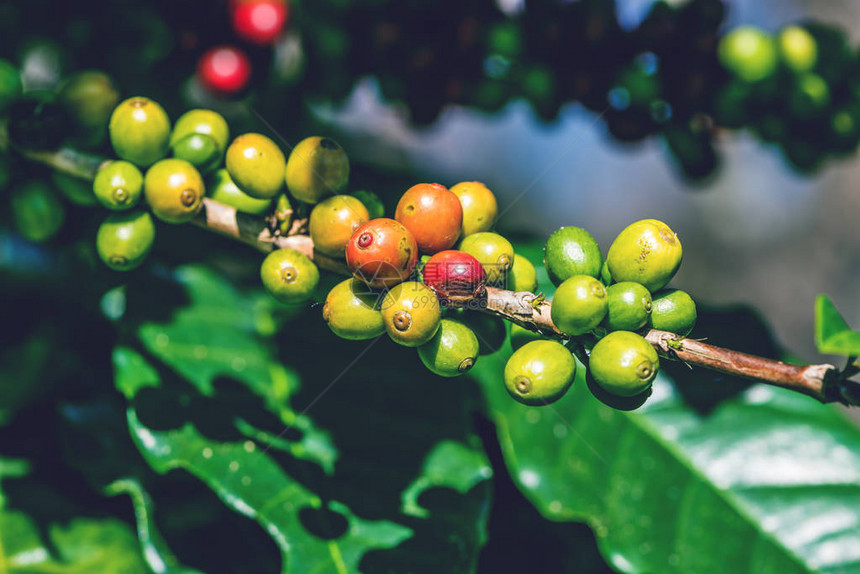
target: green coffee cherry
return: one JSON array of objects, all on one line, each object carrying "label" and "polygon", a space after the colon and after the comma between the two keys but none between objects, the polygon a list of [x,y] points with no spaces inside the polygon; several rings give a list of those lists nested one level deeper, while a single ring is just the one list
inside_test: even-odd
[{"label": "green coffee cherry", "polygon": [[605,286],[610,286],[613,282],[612,274],[609,270],[608,265],[606,261],[604,261],[601,267],[600,277],[599,277]]},{"label": "green coffee cherry", "polygon": [[147,98],[135,97],[126,100],[119,104],[112,113],[109,125],[110,140],[116,155],[143,168],[149,166],[167,155],[171,126],[167,114],[159,104]]},{"label": "green coffee cherry", "polygon": [[202,178],[197,170],[189,162],[179,159],[166,159],[158,162],[147,171],[144,180],[144,192],[146,200],[153,212],[159,219],[168,223],[183,223],[189,221],[200,211],[205,191]]},{"label": "green coffee cherry", "polygon": [[505,386],[511,396],[517,401],[527,405],[536,406],[552,403],[562,397],[574,381],[576,370],[576,362],[569,350],[558,342],[547,340],[530,342],[514,352],[507,362],[504,373]]},{"label": "green coffee cherry", "polygon": [[130,209],[138,204],[143,193],[144,179],[139,169],[133,164],[126,161],[118,160],[107,163],[100,168],[92,185],[92,189],[98,202],[109,209],[119,211]]},{"label": "green coffee cherry", "polygon": [[315,204],[327,196],[340,193],[346,186],[349,177],[350,167],[347,155],[337,142],[329,138],[309,137],[300,142],[292,151],[286,166],[285,175],[286,185],[293,197],[305,203]]},{"label": "green coffee cherry", "polygon": [[464,237],[459,243],[457,249],[475,257],[483,266],[487,276],[487,284],[494,286],[504,285],[509,271],[513,263],[514,255],[514,249],[510,242],[500,235],[492,232],[479,232]]},{"label": "green coffee cherry", "polygon": [[604,324],[611,331],[620,330],[635,331],[643,327],[648,323],[652,310],[652,298],[650,292],[641,284],[633,282],[620,282],[607,287],[608,309]]},{"label": "green coffee cherry", "polygon": [[627,397],[638,395],[647,389],[653,381],[659,369],[658,355],[652,346],[640,335],[627,331],[614,331],[599,341],[592,350],[589,360],[589,370],[595,382],[608,392],[617,395]]},{"label": "green coffee cherry", "polygon": [[102,71],[88,70],[76,73],[66,79],[58,90],[57,101],[65,109],[77,128],[77,140],[79,144],[88,147],[95,146],[102,143],[107,132],[107,127],[113,111],[119,101],[119,92],[110,77]]},{"label": "green coffee cherry", "polygon": [[112,214],[102,223],[97,232],[96,245],[99,256],[106,265],[115,271],[129,271],[141,265],[151,250],[155,236],[155,226],[149,213],[142,210],[131,211]]},{"label": "green coffee cherry", "polygon": [[76,205],[87,207],[91,207],[99,204],[98,199],[94,196],[92,182],[88,180],[78,178],[68,174],[57,171],[51,172],[51,180],[54,185],[68,201]]},{"label": "green coffee cherry", "polygon": [[2,110],[23,93],[23,86],[20,74],[17,68],[8,61],[0,58],[0,110]]},{"label": "green coffee cherry", "polygon": [[506,321],[498,317],[483,313],[464,309],[458,309],[449,315],[459,320],[472,329],[479,341],[479,355],[488,355],[497,352],[504,344],[508,329]]},{"label": "green coffee cherry", "polygon": [[283,174],[286,163],[283,152],[272,140],[260,134],[252,133],[247,133],[236,138],[227,150],[226,157],[226,167],[237,186],[246,194],[257,199],[271,199],[278,195],[283,185]]},{"label": "green coffee cherry", "polygon": [[721,39],[718,49],[718,56],[724,67],[747,82],[756,82],[769,78],[775,71],[778,64],[778,57],[776,44],[771,36],[767,32],[752,26],[741,26],[732,30]]},{"label": "green coffee cherry", "polygon": [[696,305],[690,295],[683,291],[675,289],[665,289],[654,294],[652,311],[650,319],[651,328],[670,332],[685,337],[691,332],[695,325],[697,318]]},{"label": "green coffee cherry", "polygon": [[212,199],[219,202],[233,207],[241,212],[258,215],[268,212],[272,206],[272,199],[257,199],[250,196],[241,191],[234,183],[226,169],[219,169],[212,176],[208,192],[208,196]]},{"label": "green coffee cherry", "polygon": [[354,278],[350,278],[338,283],[327,295],[323,309],[323,317],[328,326],[337,336],[349,340],[365,340],[375,338],[385,332],[385,323],[380,309],[380,296],[370,291],[364,283]]},{"label": "green coffee cherry", "polygon": [[624,411],[632,411],[637,409],[643,405],[652,394],[652,387],[650,386],[638,394],[629,397],[617,395],[609,392],[603,388],[595,381],[593,375],[587,370],[585,379],[587,388],[597,400],[614,409]]},{"label": "green coffee cherry", "polygon": [[215,111],[204,109],[194,109],[185,113],[177,120],[170,138],[170,146],[174,147],[176,143],[192,134],[200,134],[209,136],[213,139],[222,154],[226,152],[230,134],[229,126],[224,118]]},{"label": "green coffee cherry", "polygon": [[360,200],[367,209],[371,219],[375,219],[384,217],[385,211],[384,205],[378,195],[370,191],[364,190],[357,190],[350,194]]},{"label": "green coffee cherry", "polygon": [[653,293],[668,284],[679,268],[682,258],[682,247],[677,235],[663,222],[652,219],[637,221],[624,229],[612,243],[607,256],[608,269],[615,282],[632,281],[640,283]]},{"label": "green coffee cherry", "polygon": [[479,354],[479,342],[474,332],[467,326],[459,321],[451,319],[442,319],[438,330],[432,339],[418,348],[419,357],[426,367],[435,374],[445,377],[454,377],[464,374],[474,366]]},{"label": "green coffee cherry", "polygon": [[318,268],[307,256],[293,249],[286,248],[276,250],[267,255],[261,266],[261,280],[268,293],[279,302],[287,304],[298,304],[307,301],[313,294],[319,282],[320,277]]},{"label": "green coffee cherry", "polygon": [[511,346],[513,350],[516,350],[530,342],[545,339],[545,337],[536,331],[527,329],[515,323],[511,323],[510,330],[510,336]]},{"label": "green coffee cherry", "polygon": [[44,242],[55,236],[62,228],[65,218],[65,209],[61,200],[48,184],[39,180],[28,180],[11,191],[11,209],[16,229],[25,239],[35,242]]},{"label": "green coffee cherry", "polygon": [[525,291],[532,292],[536,291],[538,286],[536,270],[534,266],[528,259],[523,256],[518,254],[514,254],[513,263],[507,277],[507,289],[514,291]]},{"label": "green coffee cherry", "polygon": [[814,37],[805,29],[796,25],[785,27],[779,34],[777,41],[780,57],[787,67],[794,72],[799,73],[809,72],[814,68],[818,58],[818,46]]},{"label": "green coffee cherry", "polygon": [[551,317],[553,322],[559,330],[570,336],[578,336],[593,330],[602,322],[608,311],[608,299],[606,289],[600,281],[588,275],[576,275],[564,281],[557,289],[553,298],[551,310]]},{"label": "green coffee cherry", "polygon": [[197,168],[200,173],[204,175],[217,168],[221,161],[223,152],[219,147],[215,139],[208,135],[207,134],[190,134],[178,140],[171,145],[172,153],[175,158],[186,160]]},{"label": "green coffee cherry", "polygon": [[383,298],[381,308],[386,330],[389,335],[396,343],[410,347],[417,347],[426,343],[437,333],[441,320],[441,310],[436,296],[430,288],[421,283],[409,281],[397,285],[390,289]]},{"label": "green coffee cherry", "polygon": [[788,98],[788,105],[793,114],[800,118],[811,118],[827,110],[831,102],[830,89],[826,81],[819,75],[809,72],[797,76]]},{"label": "green coffee cherry", "polygon": [[545,244],[544,253],[544,264],[552,282],[556,285],[575,275],[586,275],[594,277],[600,276],[603,259],[599,245],[592,235],[587,230],[577,227],[570,226],[560,228],[552,234]]}]

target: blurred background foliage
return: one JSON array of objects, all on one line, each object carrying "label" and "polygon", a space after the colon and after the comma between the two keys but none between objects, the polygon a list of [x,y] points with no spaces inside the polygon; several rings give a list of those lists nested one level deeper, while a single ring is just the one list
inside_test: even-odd
[{"label": "blurred background foliage", "polygon": [[[103,268],[94,253],[93,238],[99,220],[79,182],[52,174],[8,150],[1,157],[0,264],[0,424],[0,567],[11,572],[441,572],[561,572],[856,571],[860,435],[839,411],[728,378],[668,367],[646,409],[634,414],[614,413],[584,393],[584,381],[552,411],[522,408],[505,397],[498,380],[505,350],[482,359],[470,381],[443,382],[428,375],[409,349],[341,342],[322,325],[320,310],[279,307],[260,292],[256,253],[188,227],[160,226],[152,264],[124,276]],[[586,226],[604,245],[628,222],[650,216],[669,221],[682,238],[687,256],[677,280],[707,307],[693,336],[775,358],[787,348],[812,361],[812,303],[817,292],[830,292],[851,324],[860,324],[857,265],[860,207],[853,184],[860,117],[856,44],[848,32],[860,17],[854,2],[469,0],[290,0],[284,32],[263,46],[238,35],[229,17],[237,2],[20,0],[0,4],[0,55],[23,80],[23,98],[5,83],[8,140],[38,148],[65,143],[108,154],[103,125],[88,125],[77,101],[106,104],[134,94],[156,98],[174,119],[191,107],[212,107],[227,116],[233,130],[279,134],[285,147],[312,133],[331,134],[348,150],[354,168],[349,187],[379,192],[389,208],[414,181],[484,180],[505,209],[498,227],[536,264],[542,239],[561,224]],[[251,76],[240,92],[226,96],[197,72],[208,49],[236,45],[249,60]],[[799,21],[817,47],[813,62],[788,58],[778,32]],[[36,221],[22,223],[14,198],[22,186],[40,187]],[[765,29],[739,41],[753,51],[741,58],[721,40],[741,25]],[[111,84],[81,82],[77,93],[70,79],[91,68],[107,72]]]}]

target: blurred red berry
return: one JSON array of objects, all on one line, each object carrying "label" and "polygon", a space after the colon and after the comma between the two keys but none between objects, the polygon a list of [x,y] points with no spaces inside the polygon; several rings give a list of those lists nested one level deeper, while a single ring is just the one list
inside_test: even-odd
[{"label": "blurred red berry", "polygon": [[239,49],[229,46],[220,46],[207,51],[201,58],[198,65],[198,77],[201,83],[206,89],[219,94],[231,95],[241,91],[246,87],[251,75],[251,65],[246,55]]},{"label": "blurred red berry", "polygon": [[266,45],[274,43],[284,29],[288,15],[288,6],[284,0],[249,0],[237,4],[233,12],[233,27],[238,36],[254,44]]}]

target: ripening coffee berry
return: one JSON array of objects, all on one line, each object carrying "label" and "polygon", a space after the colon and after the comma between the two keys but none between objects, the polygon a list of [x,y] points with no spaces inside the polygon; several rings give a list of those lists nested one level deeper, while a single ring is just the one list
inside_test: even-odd
[{"label": "ripening coffee berry", "polygon": [[487,275],[487,284],[494,286],[504,286],[514,258],[514,249],[510,242],[500,235],[490,232],[478,232],[464,237],[456,248],[473,256],[482,264]]},{"label": "ripening coffee berry", "polygon": [[432,254],[451,248],[456,242],[460,234],[462,221],[462,208],[458,197],[441,184],[423,184],[414,185],[404,193],[396,207],[395,218],[414,234],[420,253]]},{"label": "ripening coffee berry", "polygon": [[164,109],[156,102],[144,97],[135,97],[126,100],[119,104],[112,113],[109,125],[110,140],[114,150],[118,157],[142,167],[146,167],[165,157],[167,153],[171,128],[170,121]]},{"label": "ripening coffee berry", "polygon": [[378,294],[374,293],[362,282],[354,278],[350,278],[343,281],[334,287],[327,295],[323,309],[323,318],[333,333],[342,338],[349,340],[365,340],[375,338],[385,332],[385,325],[380,308],[381,298]]},{"label": "ripening coffee berry", "polygon": [[252,214],[263,214],[270,210],[272,206],[272,199],[260,199],[254,198],[246,194],[237,187],[226,169],[218,169],[211,177],[208,195],[212,199],[219,202],[233,207],[241,212]]},{"label": "ripening coffee berry", "polygon": [[697,318],[697,311],[695,302],[689,294],[683,291],[675,289],[666,289],[653,294],[653,307],[650,319],[651,328],[671,332],[686,338],[695,326]]},{"label": "ripening coffee berry", "polygon": [[21,236],[30,241],[37,242],[44,242],[54,237],[61,229],[65,220],[65,208],[63,202],[48,184],[39,180],[28,180],[15,187],[11,193],[11,209],[16,229]]},{"label": "ripening coffee berry", "polygon": [[607,264],[613,280],[617,282],[630,281],[641,283],[652,293],[668,284],[679,268],[682,258],[682,247],[678,236],[663,222],[651,218],[633,223],[622,231],[613,242],[607,255]]},{"label": "ripening coffee berry", "polygon": [[550,236],[545,245],[544,252],[544,264],[551,281],[556,285],[575,275],[588,275],[596,278],[600,276],[603,259],[599,245],[593,236],[587,230],[577,227],[569,226],[558,229]]},{"label": "ripening coffee berry", "polygon": [[426,343],[437,333],[441,320],[441,311],[437,297],[429,288],[421,283],[408,281],[393,286],[385,295],[381,304],[381,309],[386,331],[391,338],[397,343],[409,347],[417,347]]},{"label": "ripening coffee berry", "polygon": [[723,66],[745,81],[750,82],[757,82],[769,77],[774,73],[778,65],[778,57],[775,43],[770,34],[753,26],[739,26],[727,33],[720,41],[718,49],[719,59]]},{"label": "ripening coffee berry", "polygon": [[197,170],[188,162],[178,159],[166,159],[158,162],[147,170],[144,180],[144,193],[146,200],[156,217],[165,222],[178,224],[189,221],[201,210],[205,190],[202,178]]},{"label": "ripening coffee berry", "polygon": [[346,187],[349,178],[350,168],[348,157],[339,144],[330,138],[310,137],[301,141],[292,151],[282,175],[285,179],[287,187],[293,197],[305,203],[315,204],[327,196],[339,193]]},{"label": "ripening coffee berry", "polygon": [[350,193],[364,204],[368,211],[371,219],[376,219],[384,217],[385,209],[382,201],[377,194],[366,190],[358,190]]},{"label": "ripening coffee berry", "polygon": [[652,346],[640,335],[627,331],[614,331],[596,343],[589,358],[589,370],[595,381],[605,390],[616,395],[628,397],[640,394],[651,385],[659,369],[658,355]]},{"label": "ripening coffee berry", "polygon": [[391,287],[408,279],[414,270],[418,259],[418,247],[410,231],[394,219],[380,218],[368,222],[357,229],[348,242],[345,253],[347,265],[356,278],[373,287]]},{"label": "ripening coffee berry", "polygon": [[652,297],[649,291],[639,283],[631,282],[622,282],[611,285],[606,288],[608,300],[608,311],[603,324],[611,331],[619,330],[635,331],[643,327],[648,323],[652,310]]},{"label": "ripening coffee berry", "polygon": [[139,209],[112,214],[101,224],[97,232],[96,245],[99,256],[106,265],[115,271],[129,271],[141,265],[151,250],[155,236],[155,226],[149,213]]},{"label": "ripening coffee berry", "polygon": [[576,362],[569,350],[556,341],[544,340],[527,343],[512,354],[505,367],[504,378],[506,388],[510,395],[517,401],[530,406],[538,406],[551,403],[562,397],[570,387],[574,380],[576,372]]},{"label": "ripening coffee berry", "polygon": [[522,291],[533,292],[537,290],[538,284],[536,270],[534,266],[528,259],[521,255],[515,253],[512,265],[507,278],[507,289],[514,291]]},{"label": "ripening coffee berry", "polygon": [[437,253],[429,258],[423,268],[423,279],[425,284],[432,289],[443,304],[455,306],[464,304],[477,298],[485,292],[486,280],[486,274],[480,262],[472,256],[464,252],[452,250],[445,250]]},{"label": "ripening coffee berry", "polygon": [[274,141],[267,137],[256,133],[246,133],[235,138],[226,153],[226,167],[236,185],[246,194],[257,199],[273,199],[283,187],[283,173],[286,163],[284,154]]},{"label": "ripening coffee berry", "polygon": [[190,134],[171,144],[171,149],[173,157],[185,160],[195,166],[201,174],[205,175],[218,167],[222,159],[222,152],[217,143],[211,136],[204,134]]},{"label": "ripening coffee berry", "polygon": [[538,332],[528,329],[515,323],[511,323],[510,328],[510,336],[511,346],[514,351],[530,342],[540,340],[545,340],[545,337]]},{"label": "ripening coffee berry", "polygon": [[193,109],[183,114],[175,123],[170,140],[171,147],[180,140],[192,134],[201,134],[209,136],[214,139],[222,153],[226,151],[230,133],[229,127],[225,119],[217,112],[206,109]]},{"label": "ripening coffee berry", "polygon": [[132,163],[121,160],[105,163],[99,170],[93,183],[92,189],[98,201],[104,206],[111,210],[120,211],[130,209],[136,206],[139,202],[143,193],[144,178],[139,169]]},{"label": "ripening coffee berry", "polygon": [[453,319],[442,319],[438,330],[432,339],[426,343],[418,347],[418,353],[421,360],[428,369],[439,376],[448,377],[456,377],[469,371],[474,365],[477,360],[479,352],[479,344],[475,333],[467,326],[461,322]]},{"label": "ripening coffee berry", "polygon": [[357,198],[347,195],[335,195],[321,202],[314,207],[309,218],[309,233],[314,245],[314,249],[330,257],[343,258],[347,244],[355,231],[370,220],[369,214],[366,208]]},{"label": "ripening coffee berry", "polygon": [[319,282],[320,277],[318,269],[314,263],[305,255],[293,249],[285,248],[275,250],[267,255],[261,266],[261,280],[268,293],[281,303],[290,304],[303,303],[311,297]]},{"label": "ripening coffee berry", "polygon": [[199,60],[197,70],[197,77],[201,85],[207,90],[217,95],[232,96],[237,94],[246,88],[251,77],[252,69],[250,61],[243,51],[231,46],[217,46],[204,53]]},{"label": "ripening coffee berry", "polygon": [[461,233],[461,238],[475,233],[489,231],[494,225],[499,210],[495,196],[482,182],[462,182],[450,188],[451,192],[458,196],[463,210],[463,217]]},{"label": "ripening coffee berry", "polygon": [[570,336],[576,336],[584,334],[594,329],[602,322],[608,311],[608,299],[606,289],[600,281],[588,275],[576,275],[566,280],[558,287],[552,300],[551,317],[553,322],[559,330]]}]

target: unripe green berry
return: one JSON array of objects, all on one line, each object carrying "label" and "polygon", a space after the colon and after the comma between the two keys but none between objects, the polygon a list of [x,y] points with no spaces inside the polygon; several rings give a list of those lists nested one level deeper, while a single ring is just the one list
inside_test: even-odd
[{"label": "unripe green berry", "polygon": [[210,185],[207,195],[216,201],[233,207],[240,212],[259,215],[268,212],[272,206],[272,199],[257,199],[250,196],[241,191],[235,184],[226,169],[219,169],[211,176]]},{"label": "unripe green berry", "polygon": [[283,173],[286,163],[284,154],[274,141],[265,136],[255,133],[248,133],[236,137],[226,152],[226,167],[236,185],[246,194],[257,199],[272,199],[278,194],[283,186]]},{"label": "unripe green berry", "polygon": [[553,322],[559,330],[570,336],[577,336],[589,332],[598,326],[607,314],[608,306],[608,301],[606,289],[600,281],[588,275],[577,275],[565,280],[557,289],[552,300],[551,317]]},{"label": "unripe green berry", "polygon": [[172,153],[175,158],[186,160],[197,168],[200,173],[204,175],[217,168],[221,161],[223,152],[219,147],[215,139],[205,134],[196,134],[190,134],[178,140],[171,145]]},{"label": "unripe green berry", "polygon": [[67,200],[76,205],[87,207],[92,207],[100,204],[94,193],[92,180],[82,179],[69,174],[57,171],[51,172],[51,180],[54,185]]},{"label": "unripe green berry", "polygon": [[119,211],[130,209],[138,204],[143,193],[144,179],[139,169],[133,164],[127,161],[117,160],[104,164],[99,170],[93,183],[92,189],[96,198],[101,204],[109,209]]},{"label": "unripe green berry", "polygon": [[578,227],[568,226],[556,230],[547,241],[544,250],[544,264],[552,282],[556,285],[575,275],[587,275],[593,277],[600,276],[603,259],[599,245],[592,235],[586,230]]},{"label": "unripe green berry", "polygon": [[508,274],[507,283],[507,289],[514,291],[523,291],[532,292],[536,291],[538,284],[536,271],[534,266],[528,259],[521,255],[515,254],[511,268]]},{"label": "unripe green berry", "polygon": [[778,66],[777,48],[773,39],[767,32],[753,26],[738,26],[721,39],[718,49],[718,56],[723,66],[747,82],[758,82],[772,75]]},{"label": "unripe green berry", "polygon": [[474,332],[467,326],[459,321],[451,319],[442,319],[438,330],[432,339],[418,348],[419,357],[426,367],[435,374],[445,377],[454,377],[464,374],[474,366],[479,354],[479,342]]},{"label": "unripe green berry", "polygon": [[691,332],[695,325],[697,318],[696,304],[689,294],[683,291],[675,289],[667,289],[655,293],[653,297],[653,306],[650,321],[651,328],[670,332],[685,337]]},{"label": "unripe green berry", "polygon": [[510,330],[510,340],[512,349],[516,350],[530,342],[538,340],[543,340],[546,338],[538,332],[523,327],[515,323],[511,323]]},{"label": "unripe green berry", "polygon": [[119,104],[112,113],[109,125],[110,140],[116,154],[121,158],[142,167],[150,166],[167,154],[170,134],[170,121],[165,111],[158,103],[143,97],[134,97],[126,100]]},{"label": "unripe green berry", "polygon": [[212,137],[222,154],[226,151],[230,133],[229,127],[225,119],[219,113],[206,109],[194,109],[185,113],[177,120],[170,138],[170,146],[172,147],[180,140],[192,134],[202,134]]},{"label": "unripe green berry", "polygon": [[487,284],[494,286],[504,285],[509,271],[513,263],[514,255],[514,249],[510,242],[499,234],[488,232],[478,232],[464,237],[459,243],[457,249],[475,257],[483,266],[487,276]]},{"label": "unripe green berry", "polygon": [[631,282],[622,282],[607,286],[608,310],[604,323],[607,328],[613,331],[618,330],[636,331],[647,324],[652,311],[652,297],[649,291],[639,283]]},{"label": "unripe green berry", "polygon": [[110,268],[119,271],[128,271],[137,267],[146,259],[153,245],[155,236],[155,226],[149,213],[142,210],[131,211],[112,214],[99,227],[96,240],[97,251],[102,261]]},{"label": "unripe green berry", "polygon": [[275,250],[267,255],[262,264],[260,273],[262,282],[268,293],[278,301],[287,304],[294,304],[303,303],[311,297],[319,282],[320,276],[318,268],[307,256],[293,249],[286,248]]},{"label": "unripe green berry", "polygon": [[317,137],[310,137],[303,140],[292,150],[283,173],[287,187],[294,198],[305,203],[315,204],[327,196],[340,193],[347,186],[350,170],[350,165],[347,155],[337,142],[329,138]]},{"label": "unripe green berry", "polygon": [[459,320],[472,329],[479,341],[479,355],[486,355],[492,354],[501,349],[507,336],[507,322],[502,318],[484,313],[466,309],[457,309],[451,316]]},{"label": "unripe green berry", "polygon": [[8,61],[4,59],[0,59],[0,110],[2,110],[24,92],[20,73],[18,69]]},{"label": "unripe green berry", "polygon": [[159,161],[148,170],[144,179],[144,191],[146,200],[153,212],[159,219],[168,223],[183,223],[191,220],[201,209],[205,190],[202,178],[197,170],[187,161],[173,158]]},{"label": "unripe green berry", "polygon": [[619,234],[610,247],[607,257],[608,268],[613,280],[617,282],[630,281],[641,283],[652,293],[668,284],[679,268],[682,258],[682,247],[678,236],[663,222],[651,219],[636,222],[627,227]]},{"label": "unripe green berry", "polygon": [[429,341],[435,334],[441,322],[441,310],[436,296],[431,289],[422,283],[407,281],[394,286],[385,295],[381,305],[385,328],[390,337],[397,343],[409,347],[417,347]]},{"label": "unripe green berry", "polygon": [[604,261],[601,267],[600,277],[599,277],[605,286],[610,286],[613,282],[612,274],[609,270],[608,265],[606,261]]},{"label": "unripe green berry", "polygon": [[380,296],[372,291],[362,282],[354,278],[350,278],[338,283],[327,295],[323,309],[323,318],[333,332],[339,337],[350,340],[363,340],[375,338],[385,332],[385,323],[380,309]]},{"label": "unripe green berry", "polygon": [[595,381],[605,390],[616,395],[628,397],[640,394],[651,385],[659,369],[659,360],[656,350],[640,335],[627,331],[615,331],[602,338],[594,347],[589,358],[589,370]]},{"label": "unripe green berry", "polygon": [[77,143],[84,146],[94,146],[103,142],[111,115],[119,100],[119,92],[110,77],[103,72],[94,70],[87,70],[74,74],[65,80],[58,90],[57,101],[66,111],[77,127]]},{"label": "unripe green berry", "polygon": [[377,194],[366,190],[358,190],[351,193],[351,195],[357,198],[365,207],[368,211],[370,219],[376,219],[384,217],[385,209],[382,201]]},{"label": "unripe green berry", "polygon": [[47,183],[39,180],[28,180],[11,191],[11,209],[17,231],[27,240],[35,242],[44,242],[55,236],[61,229],[65,220],[65,207],[58,196]]},{"label": "unripe green berry", "polygon": [[568,349],[556,341],[545,340],[530,342],[514,352],[505,366],[504,377],[505,386],[511,396],[517,401],[527,405],[538,406],[551,403],[561,398],[570,387],[575,377],[576,369],[576,361]]},{"label": "unripe green berry", "polygon": [[787,67],[794,72],[801,73],[811,71],[814,67],[818,58],[818,46],[814,37],[805,29],[796,25],[785,27],[780,33],[777,40],[780,56]]}]

